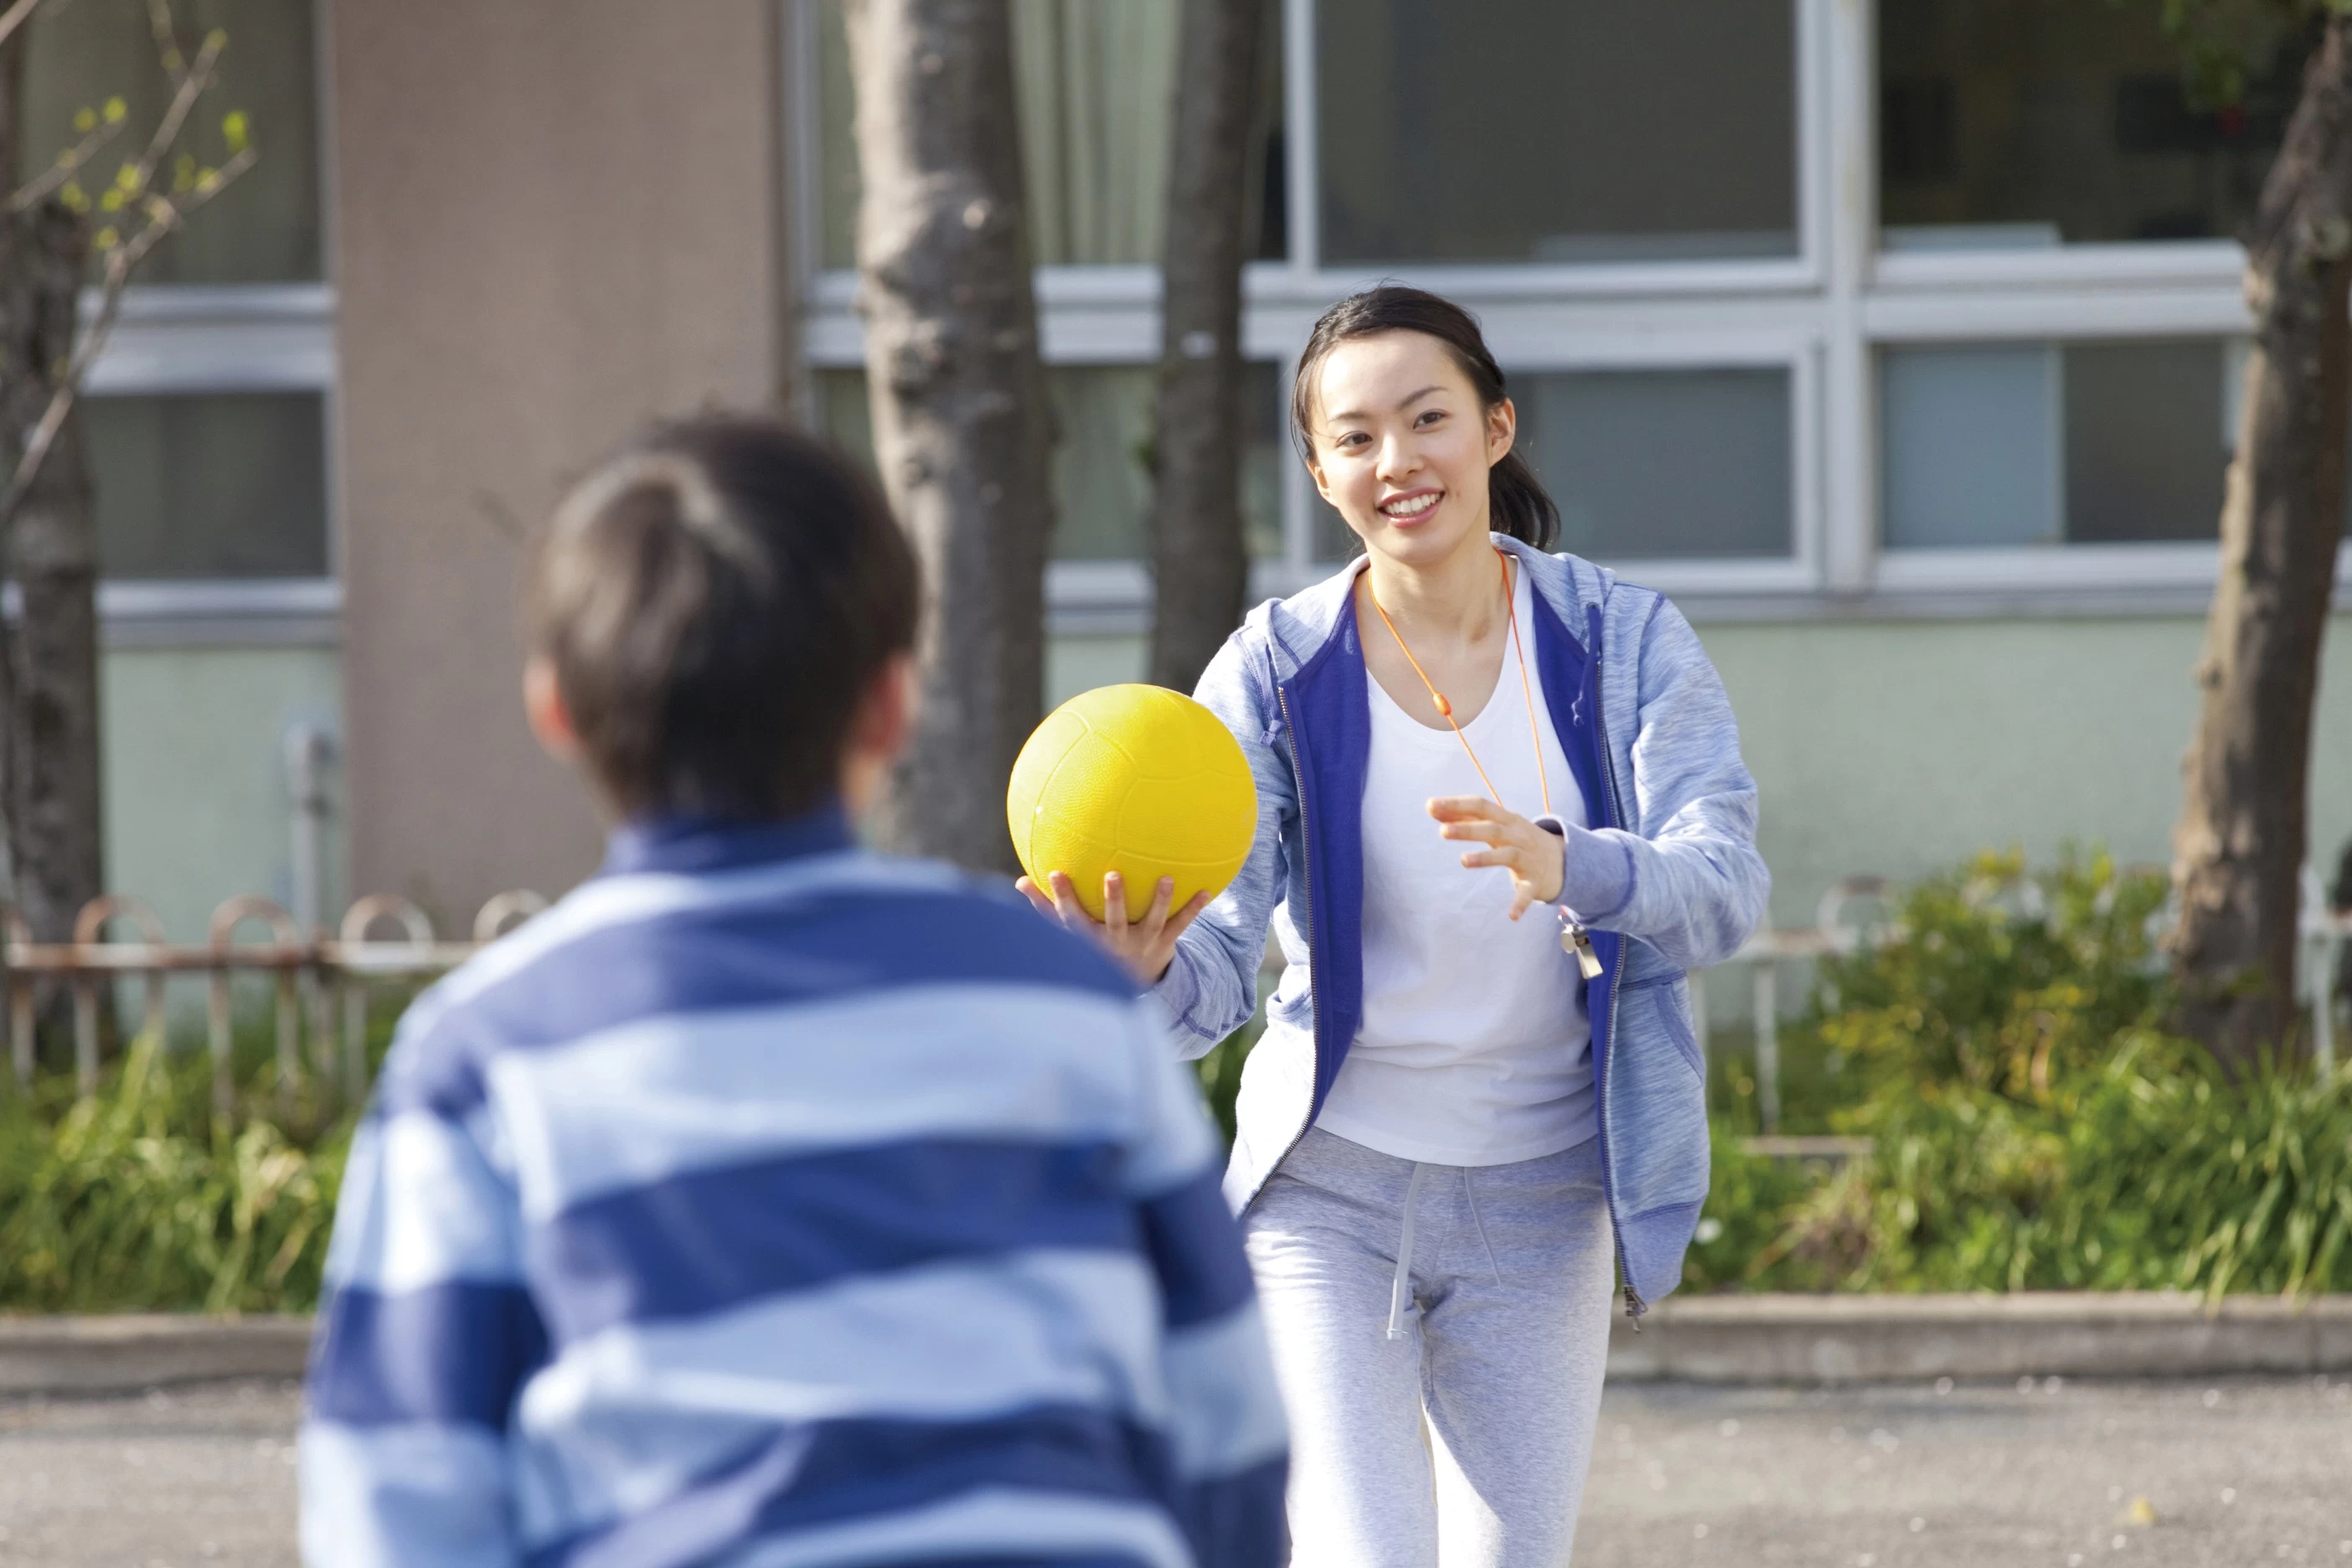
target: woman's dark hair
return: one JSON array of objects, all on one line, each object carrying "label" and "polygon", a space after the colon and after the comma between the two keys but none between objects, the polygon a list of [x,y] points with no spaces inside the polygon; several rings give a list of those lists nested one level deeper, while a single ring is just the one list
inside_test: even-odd
[{"label": "woman's dark hair", "polygon": [[[1291,416],[1296,437],[1311,458],[1314,379],[1324,359],[1342,342],[1393,331],[1414,331],[1437,339],[1465,374],[1485,410],[1506,399],[1506,378],[1486,346],[1475,319],[1461,307],[1435,294],[1402,285],[1385,284],[1340,300],[1319,318],[1297,363],[1291,395]],[[1550,551],[1557,539],[1560,521],[1556,505],[1517,447],[1489,468],[1490,516],[1494,529],[1540,550]]]},{"label": "woman's dark hair", "polygon": [[877,671],[914,643],[919,595],[916,557],[874,481],[854,462],[820,441],[759,416],[710,415],[655,427],[572,489],[539,541],[525,600],[530,647],[551,661],[588,767],[612,804],[626,814],[680,813],[755,818],[793,816],[834,794],[855,715]]}]

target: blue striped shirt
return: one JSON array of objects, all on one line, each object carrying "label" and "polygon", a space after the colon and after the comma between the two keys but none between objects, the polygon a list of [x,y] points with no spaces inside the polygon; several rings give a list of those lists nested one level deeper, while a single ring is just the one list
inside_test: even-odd
[{"label": "blue striped shirt", "polygon": [[1222,1151],[1151,1003],[1091,946],[949,869],[860,852],[835,810],[766,827],[669,823],[623,830],[604,874],[432,988],[405,1016],[349,1161],[310,1377],[300,1460],[303,1556],[310,1564],[574,1564],[579,1568],[881,1563],[1252,1568],[1281,1562],[1286,1436],[1244,1256],[1218,1189]]}]

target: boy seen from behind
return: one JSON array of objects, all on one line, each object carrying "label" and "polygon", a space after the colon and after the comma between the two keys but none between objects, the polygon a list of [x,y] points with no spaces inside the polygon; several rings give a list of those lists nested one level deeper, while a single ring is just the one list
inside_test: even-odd
[{"label": "boy seen from behind", "polygon": [[1211,1123],[1131,979],[1089,944],[950,869],[862,852],[852,836],[908,728],[918,585],[912,553],[870,480],[831,450],[762,420],[712,417],[660,429],[579,487],[556,513],[530,570],[526,702],[541,741],[582,767],[617,826],[599,876],[433,988],[405,1016],[348,1165],[310,1374],[301,1451],[302,1551],[310,1564],[860,1565],[1268,1568],[1281,1561],[1286,1441],[1244,1257],[1217,1188],[1223,1159]]}]

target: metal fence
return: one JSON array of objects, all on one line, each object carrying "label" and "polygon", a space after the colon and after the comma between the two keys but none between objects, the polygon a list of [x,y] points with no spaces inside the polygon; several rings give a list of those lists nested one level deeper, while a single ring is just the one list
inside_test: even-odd
[{"label": "metal fence", "polygon": [[[251,894],[228,899],[214,910],[203,945],[172,943],[152,907],[133,896],[104,895],[81,909],[69,943],[36,943],[20,912],[0,910],[5,938],[7,1047],[17,1082],[29,1083],[35,1071],[37,997],[44,984],[63,986],[70,994],[75,1072],[79,1093],[94,1093],[100,1071],[102,988],[133,979],[144,983],[141,1028],[160,1031],[167,1027],[167,983],[175,974],[205,974],[208,983],[206,1018],[215,1114],[226,1119],[234,1110],[232,980],[239,973],[273,978],[278,1093],[290,1099],[312,1068],[330,1074],[348,1101],[362,1099],[367,1089],[366,1037],[372,993],[393,982],[445,973],[548,903],[540,894],[520,889],[499,894],[480,908],[467,941],[443,941],[420,906],[398,895],[371,894],[351,904],[333,936],[304,931],[294,916],[273,900]],[[398,931],[389,941],[374,934],[386,924]],[[257,925],[258,940],[240,940],[240,932]],[[125,926],[132,933],[126,941],[109,934]]]},{"label": "metal fence", "polygon": [[[208,978],[207,1034],[216,1115],[233,1112],[231,978],[239,973],[266,974],[275,981],[275,1043],[280,1095],[294,1094],[312,1067],[331,1073],[347,1101],[357,1101],[367,1089],[366,1037],[372,993],[390,983],[444,973],[548,904],[539,893],[515,889],[484,903],[466,941],[442,940],[421,907],[399,895],[370,894],[351,904],[333,936],[305,934],[295,917],[274,900],[251,894],[232,898],[214,910],[204,945],[173,944],[152,908],[134,897],[109,894],[81,910],[70,943],[36,943],[16,910],[0,908],[5,940],[7,1047],[18,1082],[29,1082],[35,1070],[36,991],[45,982],[67,987],[71,996],[75,1072],[80,1093],[94,1093],[100,1075],[100,989],[110,982],[143,980],[142,1027],[160,1030],[166,1026],[166,983],[173,974],[202,973]],[[1884,940],[1897,930],[1889,921],[1849,922],[1854,905],[1886,906],[1893,889],[1886,878],[1844,877],[1822,895],[1814,927],[1761,931],[1720,967],[1746,969],[1752,1000],[1759,1110],[1765,1131],[1776,1131],[1781,1120],[1780,1027],[1781,968]],[[2302,928],[2315,1058],[2324,1072],[2336,1065],[2335,1002],[2344,952],[2352,941],[2352,910],[2330,910],[2315,874],[2306,872]],[[2039,889],[2029,880],[1987,887],[1984,896],[2012,899],[2025,913],[2038,910]],[[1702,1060],[1710,1057],[1705,986],[1694,983],[1692,999]],[[305,1033],[315,1055],[332,1047],[331,1064],[306,1061]],[[257,923],[267,939],[241,942],[238,931]],[[371,935],[386,923],[398,929],[391,941]],[[130,941],[108,936],[120,924],[136,933]]]},{"label": "metal fence", "polygon": [[[1886,940],[1899,931],[1890,921],[1852,925],[1844,920],[1850,905],[1871,902],[1884,908],[1894,891],[1888,879],[1874,875],[1843,878],[1821,898],[1814,927],[1760,931],[1719,968],[1747,970],[1750,990],[1759,1119],[1767,1132],[1776,1131],[1780,1122],[1780,979],[1783,964],[1853,952],[1864,944]],[[2336,1061],[2335,1010],[2345,951],[2352,942],[2352,910],[2331,909],[2315,871],[2305,869],[2300,925],[2303,948],[2300,973],[2311,1011],[2314,1058],[2322,1073],[2333,1071]],[[2029,879],[1984,886],[1985,897],[2013,899],[2024,913],[2040,912],[2040,889]],[[1695,973],[1690,992],[1702,1060],[1709,1059],[1709,1030],[1703,987]]]}]

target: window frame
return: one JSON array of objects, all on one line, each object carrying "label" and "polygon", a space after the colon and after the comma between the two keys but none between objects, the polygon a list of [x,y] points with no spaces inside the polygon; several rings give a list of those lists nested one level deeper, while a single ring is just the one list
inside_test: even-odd
[{"label": "window frame", "polygon": [[[1798,255],[1781,259],[1398,266],[1377,273],[1437,290],[1477,310],[1494,353],[1507,372],[1786,365],[1790,370],[1793,539],[1789,558],[1605,562],[1625,576],[1671,592],[1696,617],[1753,620],[1997,614],[2202,613],[2216,576],[2216,544],[2067,544],[2037,549],[1887,549],[1880,512],[1877,355],[1912,344],[2246,335],[2252,324],[2242,296],[2243,249],[2233,242],[2105,243],[2009,251],[1906,252],[1882,248],[1878,210],[1876,4],[1784,0],[1794,11]],[[1288,370],[1319,311],[1376,274],[1320,261],[1315,58],[1317,0],[1282,0],[1288,257],[1244,267],[1243,353]],[[814,49],[817,0],[787,0],[788,174],[802,340],[793,372],[806,408],[815,370],[863,366],[856,273],[820,268]],[[1158,356],[1160,282],[1156,267],[1039,268],[1036,278],[1041,355],[1048,364],[1149,364]],[[1062,563],[1048,569],[1053,629],[1138,631],[1149,611],[1150,575],[1141,563]],[[1283,489],[1284,557],[1253,571],[1255,594],[1303,587],[1339,563],[1314,560],[1314,490],[1300,464],[1288,463]],[[2352,540],[2339,554],[2338,604],[2352,600]]]},{"label": "window frame", "polygon": [[[100,579],[96,595],[101,636],[108,647],[262,646],[331,647],[339,642],[343,594],[338,405],[337,295],[333,280],[333,106],[329,62],[332,8],[313,5],[313,61],[317,123],[310,130],[320,146],[319,206],[323,278],[316,281],[235,284],[133,284],[122,292],[113,333],[89,368],[81,396],[232,395],[264,392],[314,392],[322,403],[324,575],[289,578]],[[79,301],[85,330],[100,305],[100,294],[93,288]]]}]

